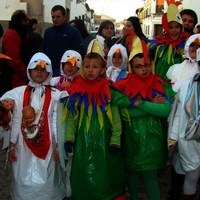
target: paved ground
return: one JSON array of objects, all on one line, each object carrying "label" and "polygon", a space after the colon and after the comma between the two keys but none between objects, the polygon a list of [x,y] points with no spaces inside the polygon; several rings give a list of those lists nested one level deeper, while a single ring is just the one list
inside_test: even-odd
[{"label": "paved ground", "polygon": [[[4,150],[2,150],[2,139],[0,142],[0,200],[10,200],[9,189],[10,179],[11,167],[9,163],[6,169],[5,167],[6,153],[6,151]],[[169,193],[170,177],[170,173],[169,168],[165,168],[167,169],[162,171],[161,170],[159,178],[160,180],[161,186],[162,200],[170,200],[169,197]],[[141,185],[140,196],[140,200],[147,200],[147,199],[144,193],[144,190]],[[128,197],[128,192],[127,195]]]}]

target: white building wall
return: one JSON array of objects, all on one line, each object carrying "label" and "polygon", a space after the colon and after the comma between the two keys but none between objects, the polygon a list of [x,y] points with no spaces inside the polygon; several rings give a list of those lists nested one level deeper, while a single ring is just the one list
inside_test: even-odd
[{"label": "white building wall", "polygon": [[58,5],[63,5],[61,6],[66,7],[66,1],[64,0],[43,0],[43,5],[44,9],[43,13],[44,11],[44,22],[48,23],[52,23],[51,14],[51,10],[53,6]]},{"label": "white building wall", "polygon": [[182,3],[183,8],[185,9],[188,8],[186,9],[191,9],[195,11],[198,17],[198,22],[200,25],[200,1],[198,0],[183,0]]},{"label": "white building wall", "polygon": [[10,20],[13,13],[15,11],[21,9],[19,10],[23,10],[27,11],[27,3],[23,2],[20,2],[20,0],[0,0],[0,20],[3,21],[8,21]]},{"label": "white building wall", "polygon": [[74,0],[71,2],[71,6],[70,19],[71,20],[75,19],[75,17],[83,17],[81,16],[86,14],[86,10],[85,3],[80,3],[76,4],[76,0]]}]

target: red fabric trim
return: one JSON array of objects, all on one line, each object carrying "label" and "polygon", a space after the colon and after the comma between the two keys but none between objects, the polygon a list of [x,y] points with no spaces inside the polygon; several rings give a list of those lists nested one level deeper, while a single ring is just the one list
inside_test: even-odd
[{"label": "red fabric trim", "polygon": [[[38,157],[42,159],[45,159],[49,150],[50,144],[49,132],[48,119],[48,111],[51,99],[51,91],[50,87],[45,87],[45,97],[44,104],[42,109],[44,119],[43,120],[44,124],[43,122],[42,132],[39,139],[39,142],[35,143],[34,139],[28,139],[23,133],[23,137],[26,144],[33,154]],[[23,106],[23,107],[29,105],[29,101],[31,93],[31,87],[29,86],[27,86],[24,93]]]}]

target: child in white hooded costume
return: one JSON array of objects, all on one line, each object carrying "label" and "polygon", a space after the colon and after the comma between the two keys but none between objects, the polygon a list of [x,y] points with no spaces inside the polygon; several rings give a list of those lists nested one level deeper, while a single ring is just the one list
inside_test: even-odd
[{"label": "child in white hooded costume", "polygon": [[75,77],[79,74],[79,69],[81,68],[82,64],[82,58],[80,54],[76,51],[72,50],[67,50],[63,55],[61,59],[60,66],[60,76],[58,77],[53,77],[50,82],[50,84],[60,90],[67,90],[70,86]]},{"label": "child in white hooded costume", "polygon": [[[168,134],[169,140],[169,145],[174,147],[177,143],[177,148],[172,158],[172,165],[174,169],[177,174],[184,174],[183,195],[183,199],[186,200],[186,199],[195,200],[196,196],[197,183],[200,175],[200,143],[195,140],[186,140],[186,132],[187,124],[190,118],[188,114],[187,107],[189,100],[192,101],[199,99],[199,93],[195,93],[198,95],[194,99],[190,97],[192,86],[199,81],[199,75],[200,69],[199,71],[200,57],[200,48],[198,49],[196,49],[199,46],[200,46],[200,34],[196,34],[191,36],[187,42],[192,42],[188,46],[190,49],[192,43],[196,43],[196,47],[192,47],[196,50],[196,55],[194,59],[190,59],[182,63],[184,63],[182,71],[179,68],[179,78],[175,82],[175,89],[177,89],[177,93],[175,101],[173,105],[172,112],[170,118]],[[180,77],[181,73],[184,74],[186,71],[185,76],[182,76],[182,80]],[[191,105],[195,105],[195,102],[191,102],[190,101]]]},{"label": "child in white hooded costume", "polygon": [[[36,53],[31,59],[27,68],[27,75],[29,79],[29,82],[27,86],[20,86],[9,91],[4,94],[1,99],[8,98],[14,99],[15,105],[13,112],[13,117],[11,130],[10,145],[8,151],[8,157],[12,164],[12,175],[11,196],[13,200],[62,200],[65,196],[66,187],[65,186],[64,173],[61,168],[58,160],[57,139],[57,128],[56,124],[57,116],[57,103],[62,96],[68,95],[67,91],[63,93],[55,89],[50,87],[50,80],[52,76],[52,68],[50,59],[44,53]],[[34,108],[36,114],[36,118],[34,122],[36,128],[34,132],[35,136],[31,137],[30,138],[31,132],[26,132],[23,126],[23,122],[22,111],[24,107],[29,105]]]},{"label": "child in white hooded costume", "polygon": [[111,80],[114,82],[116,82],[123,78],[125,78],[127,75],[128,57],[126,48],[122,45],[120,44],[116,44],[112,46],[108,53],[107,61],[107,65],[108,69],[107,68],[106,74],[109,80]]}]

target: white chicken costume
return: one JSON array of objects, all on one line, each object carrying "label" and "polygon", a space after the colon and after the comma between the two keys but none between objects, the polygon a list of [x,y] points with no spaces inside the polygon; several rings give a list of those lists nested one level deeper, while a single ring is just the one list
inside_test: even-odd
[{"label": "white chicken costume", "polygon": [[64,90],[60,87],[62,83],[62,82],[66,81],[66,82],[68,81],[69,83],[73,81],[74,77],[80,72],[78,71],[74,74],[70,76],[69,76],[64,72],[63,68],[63,64],[67,62],[70,62],[73,66],[75,65],[80,69],[82,65],[82,58],[80,54],[76,51],[72,50],[67,50],[63,55],[61,59],[60,66],[60,76],[58,77],[53,77],[50,82],[50,84],[60,90]]},{"label": "white chicken costume", "polygon": [[[50,80],[52,76],[52,68],[50,59],[44,53],[36,53],[31,59],[27,68],[27,75],[29,79],[29,83],[28,86],[21,86],[5,93],[2,98],[10,98],[15,100],[15,107],[13,113],[13,117],[10,140],[15,146],[15,152],[17,159],[17,161],[12,162],[12,168],[13,172],[12,175],[11,196],[13,200],[62,200],[65,196],[65,192],[66,188],[64,182],[64,173],[61,168],[59,162],[53,160],[53,153],[57,144],[57,129],[56,125],[57,115],[57,102],[62,95],[68,95],[67,92],[63,93],[49,86]],[[24,106],[29,105],[35,109],[36,115],[36,120],[32,123],[35,123],[39,129],[38,135],[32,139],[28,138],[23,132],[22,123],[22,111]],[[49,74],[45,81],[43,83],[39,84],[33,81],[30,76],[30,69],[34,69],[38,63],[43,63],[43,66]]]}]

